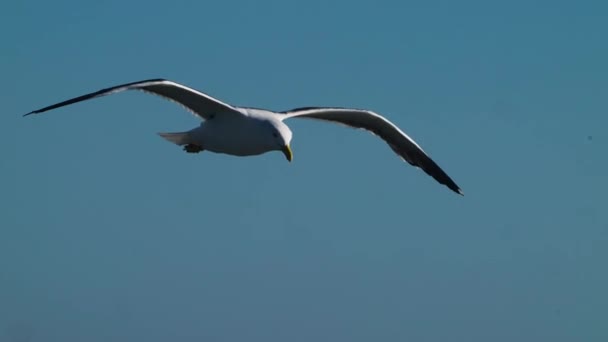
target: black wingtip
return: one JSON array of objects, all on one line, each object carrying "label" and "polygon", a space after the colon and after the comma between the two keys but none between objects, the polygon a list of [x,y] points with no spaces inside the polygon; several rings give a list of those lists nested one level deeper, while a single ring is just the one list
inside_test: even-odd
[{"label": "black wingtip", "polygon": [[443,171],[443,177],[434,177],[435,179],[457,194],[463,196],[464,196],[464,193],[460,187],[448,176]]},{"label": "black wingtip", "polygon": [[58,103],[39,109],[33,111],[23,115],[23,117],[28,116],[32,114],[37,114],[68,105],[78,102],[90,99],[97,97],[106,95],[117,89],[122,88],[126,88],[143,83],[152,82],[164,82],[170,80],[163,78],[157,78],[140,81],[132,82],[111,87],[103,89],[77,97]]},{"label": "black wingtip", "polygon": [[454,192],[459,195],[464,196],[464,194],[462,190],[461,190],[459,186],[458,186],[452,181],[453,182],[445,183],[444,183],[448,188]]}]

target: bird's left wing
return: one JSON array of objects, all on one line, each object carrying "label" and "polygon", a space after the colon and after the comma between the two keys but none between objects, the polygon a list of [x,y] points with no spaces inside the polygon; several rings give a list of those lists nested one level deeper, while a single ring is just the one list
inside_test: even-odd
[{"label": "bird's left wing", "polygon": [[369,131],[381,138],[403,159],[412,165],[420,168],[437,181],[457,193],[462,195],[463,193],[456,183],[432,160],[416,142],[403,132],[394,124],[382,116],[370,111],[357,109],[339,108],[307,107],[282,112],[284,119],[293,118],[310,118],[334,122]]},{"label": "bird's left wing", "polygon": [[233,107],[199,91],[169,80],[163,79],[151,79],[141,81],[118,85],[80,96],[33,111],[24,115],[24,116],[41,113],[50,110],[75,103],[128,90],[139,90],[157,95],[171,101],[182,105],[188,110],[204,119],[208,119],[214,115],[221,113],[241,113],[237,108]]}]

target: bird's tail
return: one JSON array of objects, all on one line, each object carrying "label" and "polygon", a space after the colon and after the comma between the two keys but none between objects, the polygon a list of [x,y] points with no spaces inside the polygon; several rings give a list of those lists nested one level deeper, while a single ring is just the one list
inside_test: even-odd
[{"label": "bird's tail", "polygon": [[189,137],[189,132],[180,132],[176,133],[158,133],[160,136],[169,141],[178,145],[185,145],[189,143],[188,139]]}]

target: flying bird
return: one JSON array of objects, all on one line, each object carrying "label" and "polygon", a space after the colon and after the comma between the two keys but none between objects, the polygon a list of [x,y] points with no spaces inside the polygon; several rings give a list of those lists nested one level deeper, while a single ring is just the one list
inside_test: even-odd
[{"label": "flying bird", "polygon": [[235,106],[223,102],[197,90],[167,79],[150,79],[115,86],[80,96],[33,111],[24,115],[37,114],[71,104],[128,90],[138,90],[157,95],[179,104],[204,121],[198,126],[188,131],[171,133],[157,133],[163,138],[182,147],[187,153],[197,153],[207,151],[237,156],[249,156],[258,155],[272,151],[281,151],[290,163],[293,155],[290,145],[293,133],[283,121],[293,118],[307,118],[333,122],[368,131],[383,139],[397,155],[410,164],[421,169],[436,180],[458,194],[464,195],[459,187],[425,152],[418,144],[394,124],[382,116],[369,110],[334,107],[306,107],[277,112],[258,108]]}]

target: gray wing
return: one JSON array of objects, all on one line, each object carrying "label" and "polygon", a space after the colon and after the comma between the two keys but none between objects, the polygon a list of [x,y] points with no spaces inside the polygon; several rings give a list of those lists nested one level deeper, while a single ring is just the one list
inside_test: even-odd
[{"label": "gray wing", "polygon": [[204,119],[208,119],[219,113],[231,112],[236,113],[241,113],[238,109],[201,92],[169,80],[161,79],[150,79],[141,81],[118,85],[80,96],[33,111],[24,115],[24,116],[41,113],[50,110],[75,103],[95,98],[109,95],[128,90],[139,90],[157,95],[176,103],[180,104],[188,110]]},{"label": "gray wing", "polygon": [[463,195],[463,193],[456,183],[432,160],[417,143],[395,125],[385,118],[371,111],[343,108],[305,107],[282,112],[284,119],[293,118],[310,118],[334,122],[369,131],[382,139],[403,159],[413,166],[420,168],[437,181],[457,193]]}]

